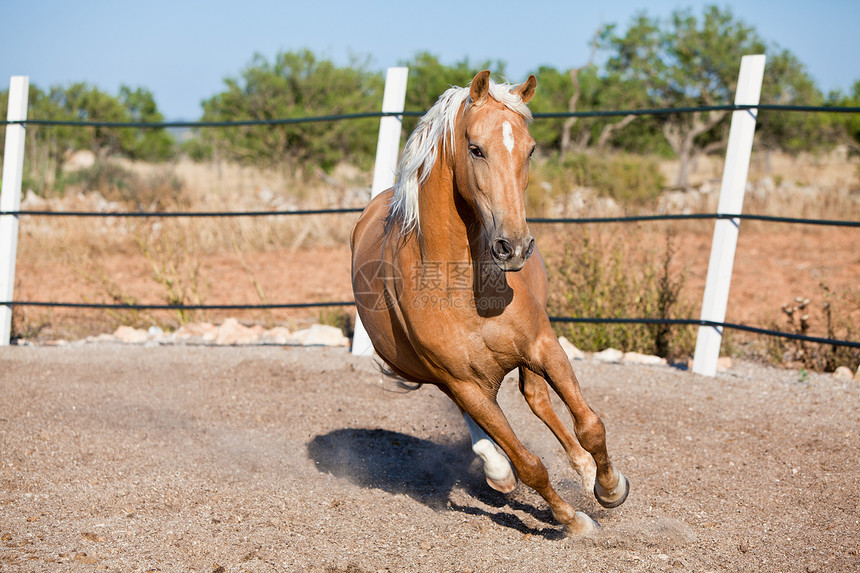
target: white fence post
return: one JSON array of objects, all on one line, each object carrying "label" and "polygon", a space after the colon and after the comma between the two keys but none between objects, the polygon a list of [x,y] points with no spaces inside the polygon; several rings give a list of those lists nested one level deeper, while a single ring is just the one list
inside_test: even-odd
[{"label": "white fence post", "polygon": [[[0,193],[0,212],[18,211],[20,207],[25,138],[25,127],[20,124],[6,124],[6,131],[2,183],[2,193]],[[0,301],[9,302],[13,301],[14,282],[18,233],[18,215],[0,215]],[[25,76],[12,76],[10,83],[7,117],[7,121],[20,121],[27,119],[29,77]],[[12,305],[2,305],[0,309],[0,346],[9,345],[11,333]]]},{"label": "white fence post", "polygon": [[[732,117],[718,207],[717,214],[741,214],[758,109],[734,111]],[[716,219],[700,320],[715,322],[724,322],[725,318],[739,227],[739,219]],[[759,101],[766,59],[765,55],[749,55],[742,58],[735,101],[735,105],[758,105]],[[699,326],[693,364],[693,372],[708,376],[715,376],[722,337],[722,328],[713,326]]]},{"label": "white fence post", "polygon": [[[394,185],[397,166],[402,127],[402,116],[383,116],[380,121],[379,135],[371,193],[371,198]],[[402,113],[405,106],[406,89],[408,76],[408,68],[402,67],[388,68],[383,96],[382,113]],[[356,312],[356,316],[352,348],[352,355],[367,356],[372,355],[373,349],[370,339]]]}]

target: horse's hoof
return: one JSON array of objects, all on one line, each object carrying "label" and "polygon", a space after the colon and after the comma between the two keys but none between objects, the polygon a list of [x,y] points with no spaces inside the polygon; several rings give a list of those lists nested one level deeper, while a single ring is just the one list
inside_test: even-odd
[{"label": "horse's hoof", "polygon": [[584,535],[600,530],[601,528],[600,524],[584,513],[577,511],[575,514],[574,520],[564,525],[565,534],[570,537]]},{"label": "horse's hoof", "polygon": [[626,477],[619,471],[619,479],[617,485],[612,491],[608,491],[601,487],[596,480],[594,487],[594,494],[598,502],[605,508],[614,508],[619,506],[624,503],[629,493],[629,483]]},{"label": "horse's hoof", "polygon": [[500,480],[496,480],[486,476],[486,480],[489,486],[495,490],[505,494],[512,492],[517,487],[517,480],[513,472],[510,472],[507,477]]}]

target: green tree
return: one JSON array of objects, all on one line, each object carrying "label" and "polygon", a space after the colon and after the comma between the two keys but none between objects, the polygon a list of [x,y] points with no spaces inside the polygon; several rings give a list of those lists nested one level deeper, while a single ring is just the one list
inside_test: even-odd
[{"label": "green tree", "polygon": [[[641,13],[622,35],[615,26],[606,27],[601,34],[601,47],[611,53],[606,65],[608,73],[625,80],[638,82],[647,88],[649,104],[655,107],[694,107],[727,104],[733,101],[741,55],[767,52],[767,46],[754,29],[734,17],[730,10],[711,6],[705,8],[700,19],[689,10],[675,11],[666,23]],[[697,155],[721,147],[728,111],[668,114],[660,119],[663,134],[681,163],[677,185],[687,185],[693,158]],[[801,98],[812,84],[789,52],[781,51],[772,56],[764,90],[765,98],[792,93]]]},{"label": "green tree", "polygon": [[[57,113],[64,119],[74,121],[109,122],[124,122],[130,120],[127,111],[118,99],[86,83],[75,83],[67,87],[55,86],[50,89],[48,97],[53,105],[51,111]],[[119,127],[75,127],[71,130],[63,132],[67,135],[63,139],[68,147],[65,151],[81,149],[89,149],[101,156],[120,154],[124,146],[131,138],[131,133]]]},{"label": "green tree", "polygon": [[[648,100],[646,91],[642,84],[625,79],[618,74],[601,74],[601,70],[593,63],[580,68],[573,68],[564,73],[552,68],[542,67],[537,72],[539,89],[530,107],[538,113],[567,111],[572,112],[633,109],[644,107]],[[559,151],[561,157],[570,152],[583,152],[589,146],[601,151],[608,149],[611,144],[624,149],[630,145],[628,136],[626,146],[620,132],[631,133],[629,125],[638,124],[635,133],[639,135],[635,140],[635,151],[655,151],[654,141],[660,132],[649,118],[630,114],[622,117],[615,116],[607,117],[543,119],[532,129],[538,133],[539,141],[549,143],[549,147]],[[650,137],[643,139],[643,135],[651,133]]]},{"label": "green tree", "polygon": [[[831,147],[840,140],[841,128],[839,118],[831,114],[777,111],[761,111],[758,116],[759,127],[757,144],[770,151],[777,149],[793,153]],[[762,89],[761,103],[784,105],[800,105],[819,106],[824,104],[824,98],[803,66],[791,52],[774,48],[769,54]]]},{"label": "green tree", "polygon": [[[53,86],[44,98],[36,86],[31,87],[31,94],[35,91],[35,98],[29,116],[35,118],[74,121],[109,122],[162,122],[164,118],[158,110],[152,93],[143,88],[132,89],[126,86],[121,87],[119,95],[115,97],[85,83],[75,83],[67,87]],[[163,128],[52,126],[43,129],[56,130],[54,134],[61,152],[84,149],[89,149],[101,156],[120,155],[134,159],[159,161],[169,158],[173,152],[173,140]]]},{"label": "green tree", "polygon": [[[332,61],[318,58],[309,51],[279,53],[271,62],[261,55],[256,55],[238,78],[225,78],[226,90],[203,102],[203,121],[264,120],[379,111],[383,85],[381,73],[367,71],[365,62],[355,61],[345,67],[338,67]],[[360,120],[239,127],[202,131],[202,150],[211,145],[213,155],[247,163],[254,163],[266,166],[290,164],[296,168],[308,163],[328,169],[341,160],[368,161],[373,152],[378,124],[377,118]]]},{"label": "green tree", "polygon": [[[131,158],[158,161],[166,160],[173,156],[175,149],[173,138],[162,128],[145,128],[127,131],[131,137],[125,136],[122,151]],[[160,123],[164,121],[164,117],[158,109],[153,94],[146,89],[139,87],[133,90],[123,84],[120,89],[119,99],[131,121],[146,123]]]},{"label": "green tree", "polygon": [[[72,126],[31,126],[26,129],[25,154],[23,180],[23,186],[43,195],[53,185],[60,173],[66,156],[69,151],[77,149],[88,149],[90,142],[86,129]],[[27,117],[31,119],[68,121],[78,119],[71,116],[57,102],[50,91],[46,92],[34,84],[30,84],[28,92],[28,106]],[[6,110],[8,103],[8,90],[0,93],[0,108]],[[0,138],[5,138],[5,128],[0,127]],[[59,87],[51,91],[59,91]]]},{"label": "green tree", "polygon": [[[577,74],[579,84],[575,86],[570,77],[570,72],[565,73],[548,66],[542,66],[535,73],[538,83],[538,88],[530,106],[534,113],[553,113],[594,109],[591,105],[595,89],[596,77],[595,68],[592,66]],[[545,118],[535,122],[530,131],[543,152],[551,150],[561,152],[563,148],[563,141],[575,141],[577,147],[582,147],[591,136],[587,121],[578,120],[572,121],[568,118]],[[571,103],[576,99],[575,109],[571,110]]]},{"label": "green tree", "polygon": [[[849,143],[855,152],[860,152],[860,114],[854,113],[843,116],[842,121]],[[847,107],[860,107],[860,80],[857,80],[853,86],[852,95],[844,97],[840,94],[834,94],[830,99],[840,106]]]},{"label": "green tree", "polygon": [[[111,155],[121,155],[134,159],[161,161],[173,155],[173,141],[163,128],[152,129],[68,126],[63,125],[49,126],[30,126],[26,131],[24,184],[42,194],[57,181],[66,158],[71,151],[90,150],[103,159]],[[123,86],[117,98],[84,83],[75,83],[67,87],[53,86],[47,92],[34,85],[30,86],[28,96],[28,119],[65,121],[156,122],[163,121],[151,93],[142,88],[133,89]],[[9,92],[0,92],[0,107],[6,110]],[[0,128],[0,138],[5,136],[5,129]]]}]

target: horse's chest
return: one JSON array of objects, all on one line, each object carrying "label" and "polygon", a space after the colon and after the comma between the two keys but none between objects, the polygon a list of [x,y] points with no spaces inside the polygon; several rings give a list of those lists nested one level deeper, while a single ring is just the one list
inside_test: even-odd
[{"label": "horse's chest", "polygon": [[520,365],[522,341],[518,339],[517,332],[503,324],[478,318],[466,322],[462,318],[452,319],[457,313],[451,312],[447,317],[439,316],[424,319],[412,332],[417,335],[414,341],[420,348],[418,355],[423,356],[428,367],[442,371],[447,376],[461,380],[466,379],[501,380],[505,374]]}]

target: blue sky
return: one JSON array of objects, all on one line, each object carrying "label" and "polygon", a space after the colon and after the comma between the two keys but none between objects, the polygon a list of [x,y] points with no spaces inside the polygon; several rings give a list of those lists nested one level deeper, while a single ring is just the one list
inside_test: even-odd
[{"label": "blue sky", "polygon": [[115,95],[122,84],[150,89],[166,119],[197,119],[201,114],[200,102],[223,90],[225,76],[237,77],[256,52],[270,59],[278,52],[307,48],[344,66],[352,55],[371,57],[371,67],[380,70],[403,62],[419,51],[429,51],[449,65],[466,57],[471,61],[504,60],[510,81],[518,81],[544,63],[563,70],[587,62],[589,41],[601,24],[616,23],[623,27],[644,8],[650,16],[666,17],[677,8],[690,8],[698,15],[708,3],[730,8],[736,18],[755,28],[766,41],[791,51],[804,65],[820,89],[849,91],[860,75],[860,0],[812,2],[808,0],[704,2],[678,0],[561,2],[492,0],[480,2],[438,0],[423,2],[305,0],[301,2],[266,0],[149,0],[145,2],[126,0],[0,0],[0,89],[8,89],[10,75],[26,75],[41,88],[84,81]]}]

